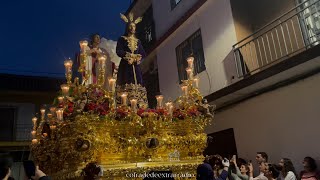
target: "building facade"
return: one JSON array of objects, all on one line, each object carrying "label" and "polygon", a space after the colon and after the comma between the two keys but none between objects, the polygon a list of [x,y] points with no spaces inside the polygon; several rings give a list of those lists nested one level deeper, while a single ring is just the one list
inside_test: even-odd
[{"label": "building facade", "polygon": [[[200,79],[200,91],[211,103],[217,106],[216,114],[213,124],[206,129],[208,134],[217,133],[232,127],[237,152],[240,157],[253,160],[257,151],[265,151],[269,153],[271,162],[277,162],[284,157],[292,159],[297,168],[301,169],[301,160],[306,156],[311,156],[320,161],[319,145],[315,143],[319,125],[319,113],[316,109],[320,106],[319,84],[320,60],[319,42],[320,26],[320,4],[319,0],[246,0],[242,1],[232,0],[152,0],[148,2],[152,8],[156,39],[148,49],[148,56],[143,65],[147,72],[150,62],[156,61],[159,80],[159,91],[168,99],[175,99],[179,94],[181,80],[185,79],[186,58],[191,54],[195,57],[195,73]],[[147,1],[136,0],[128,11],[133,12],[134,7],[138,7]]]}]

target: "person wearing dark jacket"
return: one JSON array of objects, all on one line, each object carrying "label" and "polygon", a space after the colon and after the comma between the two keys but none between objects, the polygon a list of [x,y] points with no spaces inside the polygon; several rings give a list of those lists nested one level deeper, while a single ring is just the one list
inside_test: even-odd
[{"label": "person wearing dark jacket", "polygon": [[[229,160],[225,159],[221,160],[223,159],[219,156],[210,156],[212,157],[207,157],[203,164],[200,164],[197,169],[197,180],[226,180],[226,179],[228,175]],[[216,174],[213,172],[217,172],[217,177],[213,176]]]},{"label": "person wearing dark jacket", "polygon": [[13,162],[12,158],[8,157],[0,157],[0,179],[3,180],[10,180],[14,179],[10,177],[11,175],[11,169]]},{"label": "person wearing dark jacket", "polygon": [[214,171],[215,171],[217,172],[213,174],[217,174],[214,176],[214,180],[226,180],[228,176],[228,171],[230,164],[229,160],[226,158],[222,159],[220,156],[221,162],[219,163],[220,165],[218,166],[222,166],[221,167],[217,169],[218,168],[214,167]]},{"label": "person wearing dark jacket", "polygon": [[214,175],[212,167],[209,163],[209,161],[207,157],[206,160],[202,163],[204,164],[200,164],[197,168],[197,175],[196,179],[199,180],[212,180],[214,179]]}]

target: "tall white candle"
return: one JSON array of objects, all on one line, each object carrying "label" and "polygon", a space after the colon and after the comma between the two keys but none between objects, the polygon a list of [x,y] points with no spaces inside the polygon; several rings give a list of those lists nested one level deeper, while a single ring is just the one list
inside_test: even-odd
[{"label": "tall white candle", "polygon": [[32,120],[33,123],[36,123],[37,119],[37,117],[33,117]]},{"label": "tall white candle", "polygon": [[198,88],[199,88],[199,78],[195,78],[194,80],[195,84],[195,87]]},{"label": "tall white candle", "polygon": [[137,100],[136,99],[132,99],[130,100],[131,106],[131,108],[133,112],[136,112],[137,110]]},{"label": "tall white candle", "polygon": [[32,132],[31,130],[32,138],[34,138],[36,137],[36,131],[34,129]]},{"label": "tall white candle", "polygon": [[182,86],[181,87],[181,88],[183,92],[183,93],[186,97],[188,94],[188,86],[184,85]]},{"label": "tall white candle", "polygon": [[112,78],[110,78],[109,81],[109,87],[113,93],[114,91],[115,93],[115,85],[116,79]]},{"label": "tall white candle", "polygon": [[62,96],[58,96],[58,99],[59,103],[62,103],[64,99],[64,97]]},{"label": "tall white candle", "polygon": [[126,106],[127,104],[127,93],[122,93],[121,96],[122,101],[122,105]]},{"label": "tall white candle", "polygon": [[188,66],[189,68],[193,68],[193,65],[194,57],[191,56],[187,58]]},{"label": "tall white candle", "polygon": [[193,69],[189,67],[187,69],[186,67],[186,71],[187,73],[188,79],[192,79],[193,77]]},{"label": "tall white candle", "polygon": [[40,109],[41,115],[41,119],[43,120],[45,116],[45,113],[46,109],[42,108]]},{"label": "tall white candle", "polygon": [[38,142],[38,140],[36,139],[32,139],[32,144],[37,144]]},{"label": "tall white candle", "polygon": [[79,42],[81,50],[82,51],[84,52],[85,49],[88,45],[88,41],[84,40]]},{"label": "tall white candle", "polygon": [[63,109],[61,108],[56,111],[57,117],[58,120],[61,121],[63,120]]},{"label": "tall white candle", "polygon": [[157,102],[157,106],[158,108],[162,108],[163,95],[157,95],[156,98]]},{"label": "tall white candle", "polygon": [[59,87],[61,87],[62,93],[64,96],[68,96],[69,92],[69,88],[70,88],[67,84],[63,84]]},{"label": "tall white candle", "polygon": [[166,104],[166,108],[168,112],[168,113],[171,117],[173,108],[172,102],[167,102]]}]

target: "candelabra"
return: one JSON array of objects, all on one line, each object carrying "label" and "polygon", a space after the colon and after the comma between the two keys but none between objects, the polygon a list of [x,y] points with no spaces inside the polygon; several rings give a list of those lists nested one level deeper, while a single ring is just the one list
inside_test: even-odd
[{"label": "candelabra", "polygon": [[84,73],[86,69],[87,57],[87,55],[85,51],[86,51],[88,44],[89,43],[85,40],[81,41],[79,43],[81,51],[80,54],[80,65],[78,71],[79,72]]},{"label": "candelabra", "polygon": [[32,137],[32,144],[36,144],[38,141],[36,136],[37,124],[37,118],[35,117],[32,118],[33,125],[33,129],[31,133]]},{"label": "candelabra", "polygon": [[65,71],[65,75],[67,80],[67,84],[71,84],[72,76],[72,67],[73,63],[71,59],[66,60],[64,61]]},{"label": "candelabra", "polygon": [[106,65],[105,67],[106,60],[106,56],[101,56],[101,58],[100,56],[98,60],[99,62],[99,70],[98,75],[99,73],[98,80],[98,84],[102,86],[104,86],[105,78],[105,71]]}]

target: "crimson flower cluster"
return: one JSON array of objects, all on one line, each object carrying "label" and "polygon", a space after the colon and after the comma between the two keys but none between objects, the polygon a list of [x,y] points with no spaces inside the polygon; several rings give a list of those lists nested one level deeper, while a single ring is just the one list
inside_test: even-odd
[{"label": "crimson flower cluster", "polygon": [[100,115],[104,115],[108,114],[110,107],[109,109],[109,105],[108,101],[104,101],[106,102],[100,103],[90,102],[86,104],[83,111],[85,112],[89,112],[96,113]]}]

